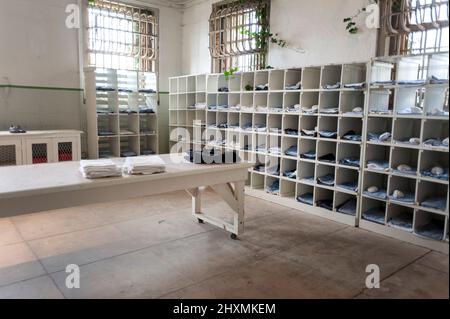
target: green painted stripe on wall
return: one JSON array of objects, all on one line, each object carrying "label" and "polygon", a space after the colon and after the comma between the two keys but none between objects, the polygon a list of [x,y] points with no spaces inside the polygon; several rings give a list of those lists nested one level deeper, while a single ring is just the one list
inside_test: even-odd
[{"label": "green painted stripe on wall", "polygon": [[82,88],[76,88],[56,87],[36,86],[19,85],[5,84],[7,85],[1,84],[0,83],[0,88],[8,88],[23,89],[42,90],[64,91],[80,92],[84,91],[83,90]]}]

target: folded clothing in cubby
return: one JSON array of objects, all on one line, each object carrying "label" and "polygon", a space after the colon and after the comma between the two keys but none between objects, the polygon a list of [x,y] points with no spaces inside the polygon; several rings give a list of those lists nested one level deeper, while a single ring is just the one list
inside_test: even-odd
[{"label": "folded clothing in cubby", "polygon": [[269,131],[271,133],[277,134],[281,134],[282,133],[282,129],[280,128],[270,128]]},{"label": "folded clothing in cubby", "polygon": [[321,161],[327,162],[334,163],[336,162],[336,158],[334,154],[330,153],[324,155],[319,157],[318,160]]},{"label": "folded clothing in cubby", "polygon": [[310,151],[304,153],[299,156],[304,159],[315,160],[316,156],[316,152],[314,150],[310,150]]},{"label": "folded clothing in cubby", "polygon": [[449,146],[449,142],[448,138],[447,138],[443,140],[435,138],[432,138],[428,139],[423,142],[424,146],[433,147],[447,147]]},{"label": "folded clothing in cubby", "polygon": [[402,212],[398,214],[398,215],[390,217],[388,221],[388,225],[391,227],[399,229],[410,232],[414,231],[413,230],[413,216],[411,213],[403,212]]},{"label": "folded clothing in cubby", "polygon": [[310,107],[305,106],[301,106],[301,110],[303,113],[310,114],[314,114],[318,112],[319,107],[318,105],[314,105]]},{"label": "folded clothing in cubby", "polygon": [[367,165],[367,167],[368,169],[385,171],[389,170],[389,162],[384,160],[368,160]]},{"label": "folded clothing in cubby", "polygon": [[358,181],[348,181],[350,182],[346,182],[339,184],[336,185],[337,187],[349,190],[355,192],[357,192],[358,188]]},{"label": "folded clothing in cubby", "polygon": [[165,162],[158,156],[141,156],[137,157],[127,157],[123,166],[123,173],[130,175],[147,175],[165,172],[166,168]]},{"label": "folded clothing in cubby", "polygon": [[338,108],[330,107],[326,108],[324,108],[320,109],[320,113],[325,114],[337,114],[339,110]]},{"label": "folded clothing in cubby", "polygon": [[410,107],[400,108],[397,110],[397,114],[402,115],[421,115],[422,113],[422,109],[418,107],[412,106],[414,107]]},{"label": "folded clothing in cubby", "polygon": [[416,80],[398,80],[396,83],[399,85],[411,85],[415,86],[415,85],[419,86],[425,84],[426,82],[426,80],[420,79]]},{"label": "folded clothing in cubby", "polygon": [[301,81],[297,82],[297,83],[293,85],[289,85],[285,87],[285,90],[300,90],[301,88]]},{"label": "folded clothing in cubby", "polygon": [[333,208],[333,199],[323,199],[321,200],[317,200],[316,202],[316,206],[329,210],[332,210]]},{"label": "folded clothing in cubby", "polygon": [[296,157],[297,157],[298,151],[297,145],[294,145],[290,147],[285,151],[285,155]]},{"label": "folded clothing in cubby", "polygon": [[357,201],[355,198],[351,198],[341,205],[337,207],[337,211],[344,214],[354,216],[356,215],[356,211]]},{"label": "folded clothing in cubby", "polygon": [[387,191],[384,189],[379,189],[379,188],[375,186],[371,186],[364,191],[363,192],[364,195],[375,198],[385,200],[387,197]]},{"label": "folded clothing in cubby", "polygon": [[271,175],[274,175],[279,176],[280,174],[280,165],[278,164],[279,165],[275,165],[271,167],[267,168],[267,173]]},{"label": "folded clothing in cubby", "polygon": [[228,87],[219,87],[218,90],[218,92],[229,92],[229,91]]},{"label": "folded clothing in cubby", "polygon": [[268,149],[269,153],[277,155],[280,155],[281,153],[281,148],[278,146],[273,146]]},{"label": "folded clothing in cubby", "polygon": [[338,162],[342,165],[355,167],[359,167],[360,165],[360,159],[356,157],[347,157],[342,159]]},{"label": "folded clothing in cubby", "polygon": [[233,163],[240,162],[241,160],[238,154],[235,150],[222,152],[222,151],[216,148],[205,148],[202,150],[195,151],[191,149],[187,152],[184,158],[188,161],[197,164],[212,164]]},{"label": "folded clothing in cubby", "polygon": [[283,176],[286,177],[293,179],[296,179],[297,177],[297,170],[295,169],[291,170],[287,170],[283,172]]},{"label": "folded clothing in cubby", "polygon": [[263,84],[261,85],[257,85],[255,88],[256,91],[267,91],[269,88],[269,84]]},{"label": "folded clothing in cubby", "polygon": [[335,131],[320,130],[319,132],[319,136],[323,138],[327,138],[334,139],[337,137],[337,132]]},{"label": "folded clothing in cubby", "polygon": [[315,137],[317,133],[317,132],[314,128],[314,130],[303,129],[301,130],[302,136],[304,136]]},{"label": "folded clothing in cubby", "polygon": [[288,135],[293,135],[297,136],[298,134],[298,130],[296,129],[287,128],[286,130],[285,128],[285,134]]},{"label": "folded clothing in cubby", "polygon": [[114,163],[111,159],[101,159],[97,160],[80,160],[80,171],[85,178],[92,179],[111,177],[115,177],[122,176],[122,172],[120,167]]},{"label": "folded clothing in cubby", "polygon": [[334,174],[328,174],[317,178],[319,184],[321,184],[329,186],[334,186],[335,181],[335,177]]},{"label": "folded clothing in cubby", "polygon": [[432,110],[427,112],[426,115],[431,116],[449,116],[449,112],[447,111],[442,110],[440,109],[435,108],[433,109]]},{"label": "folded clothing in cubby", "polygon": [[266,132],[267,130],[267,128],[265,124],[255,124],[254,126],[254,130],[257,132]]},{"label": "folded clothing in cubby", "polygon": [[111,136],[115,135],[115,133],[111,131],[107,130],[102,130],[104,131],[98,131],[98,136]]},{"label": "folded clothing in cubby", "polygon": [[278,195],[280,189],[279,180],[276,180],[266,187],[266,192],[267,192],[274,195]]},{"label": "folded clothing in cubby", "polygon": [[344,88],[355,89],[361,89],[365,88],[366,83],[365,82],[361,82],[359,83],[354,83],[344,84]]},{"label": "folded clothing in cubby", "polygon": [[306,193],[301,195],[300,194],[297,198],[297,201],[302,203],[305,204],[313,206],[313,194],[311,193]]},{"label": "folded clothing in cubby", "polygon": [[286,109],[286,112],[291,113],[293,113],[300,112],[300,108],[301,109],[299,104],[295,104],[297,105],[288,106]]},{"label": "folded clothing in cubby", "polygon": [[148,150],[143,150],[141,151],[141,155],[154,155],[155,153],[156,152],[150,149],[146,149]]},{"label": "folded clothing in cubby", "polygon": [[341,87],[341,83],[339,82],[338,82],[334,84],[327,84],[323,85],[323,89],[330,90],[335,89],[339,89]]},{"label": "folded clothing in cubby", "polygon": [[385,207],[381,206],[377,207],[373,207],[366,211],[362,213],[362,218],[368,221],[374,222],[380,224],[384,224],[385,222]]},{"label": "folded clothing in cubby", "polygon": [[445,180],[449,180],[449,172],[448,168],[436,167],[438,166],[421,171],[421,175],[424,177],[437,178],[435,179]]},{"label": "folded clothing in cubby", "polygon": [[433,197],[428,197],[423,201],[420,204],[420,206],[433,209],[444,211],[446,210],[447,203],[447,199],[445,197],[437,196],[431,196]]},{"label": "folded clothing in cubby", "polygon": [[395,190],[390,196],[389,194],[389,199],[400,202],[412,204],[415,202],[415,194],[411,192],[404,192],[399,190]]},{"label": "folded clothing in cubby", "polygon": [[307,177],[303,177],[301,180],[301,181],[309,183],[314,183],[315,181],[315,180],[314,176],[305,176]]},{"label": "folded clothing in cubby", "polygon": [[125,149],[121,151],[120,156],[123,157],[132,157],[137,156],[137,153],[130,149]]},{"label": "folded clothing in cubby", "polygon": [[417,168],[415,167],[413,167],[407,164],[401,164],[399,165],[393,169],[393,171],[402,174],[415,175],[417,172]]},{"label": "folded clothing in cubby", "polygon": [[254,166],[253,170],[259,172],[265,172],[265,164],[258,164]]},{"label": "folded clothing in cubby", "polygon": [[423,225],[416,228],[415,233],[421,236],[422,236],[436,240],[441,240],[443,239],[444,231],[444,223],[434,218],[432,218],[428,223]]},{"label": "folded clothing in cubby", "polygon": [[376,142],[380,143],[389,142],[391,139],[391,133],[387,132],[381,133],[375,133],[369,132],[368,135],[368,140],[372,142]]},{"label": "folded clothing in cubby", "polygon": [[362,137],[361,134],[357,134],[355,131],[351,130],[344,135],[343,136],[342,138],[346,140],[353,141],[361,141]]}]

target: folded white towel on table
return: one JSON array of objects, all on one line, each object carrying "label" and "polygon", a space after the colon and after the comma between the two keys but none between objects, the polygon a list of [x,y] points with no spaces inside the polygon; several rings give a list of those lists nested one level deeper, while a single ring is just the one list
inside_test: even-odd
[{"label": "folded white towel on table", "polygon": [[131,175],[148,175],[152,174],[165,172],[166,168],[165,162],[158,156],[141,156],[137,157],[130,157],[126,158],[123,168],[124,173]]},{"label": "folded white towel on table", "polygon": [[92,179],[110,177],[117,177],[122,175],[121,169],[110,159],[101,159],[97,160],[84,160],[80,161],[80,170],[82,174],[85,178]]}]

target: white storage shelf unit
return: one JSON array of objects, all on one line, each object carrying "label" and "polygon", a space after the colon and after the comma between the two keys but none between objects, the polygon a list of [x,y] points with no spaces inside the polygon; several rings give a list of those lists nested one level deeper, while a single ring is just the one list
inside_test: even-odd
[{"label": "white storage shelf unit", "polygon": [[0,166],[20,165],[24,165],[71,161],[78,161],[81,157],[81,151],[80,136],[82,132],[71,130],[56,130],[54,131],[31,131],[21,134],[12,134],[8,132],[0,132]]},{"label": "white storage shelf unit", "polygon": [[[353,64],[317,66],[294,69],[276,70],[266,70],[237,74],[227,79],[221,74],[187,76],[170,78],[170,109],[171,147],[177,145],[172,150],[178,153],[199,144],[209,144],[239,151],[241,158],[254,162],[256,168],[264,164],[261,170],[253,169],[249,171],[248,188],[247,193],[352,225],[356,224],[358,216],[339,212],[343,204],[352,199],[356,209],[359,200],[358,191],[361,163],[350,166],[343,161],[350,158],[361,159],[362,141],[343,138],[350,133],[361,136],[364,129],[365,88],[345,88],[344,85],[367,81],[366,62]],[[296,198],[311,192],[311,206],[300,202]],[[329,185],[321,183],[321,178],[329,174],[334,177],[334,182]],[[277,182],[279,187],[275,194],[268,194],[267,190]],[[339,186],[350,182],[356,183],[353,190]],[[343,85],[338,88],[324,89],[325,85],[333,85],[339,82]],[[296,170],[298,175],[291,178],[283,175]],[[305,135],[302,130],[316,131],[312,136]],[[297,149],[294,155],[287,151],[294,145]],[[307,112],[312,107],[318,108],[318,112]],[[337,111],[325,113],[331,107]],[[361,112],[351,112],[356,108],[360,108]],[[227,92],[218,92],[227,87]],[[193,137],[194,132],[202,133]],[[301,82],[301,87],[294,87]]]},{"label": "white storage shelf unit", "polygon": [[158,99],[156,74],[152,73],[106,69],[86,68],[85,73],[88,116],[88,149],[90,158],[101,158],[125,156],[132,156],[153,154],[158,152],[158,118],[157,113]]}]

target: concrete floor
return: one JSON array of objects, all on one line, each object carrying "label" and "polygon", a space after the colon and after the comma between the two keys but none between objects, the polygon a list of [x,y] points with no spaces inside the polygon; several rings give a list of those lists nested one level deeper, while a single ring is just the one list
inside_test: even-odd
[{"label": "concrete floor", "polygon": [[[235,242],[223,231],[206,224],[199,224],[190,217],[190,199],[184,192],[169,194],[127,201],[67,209],[0,219],[0,298],[449,298],[449,256],[369,232],[316,217],[250,197],[246,197],[246,232]],[[365,269],[367,264],[378,264],[381,270],[381,289],[365,289]],[[67,264],[78,264],[81,270],[81,289],[68,289],[65,285]],[[205,208],[224,216],[231,212],[210,192],[204,196]]]}]

